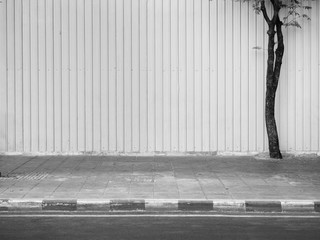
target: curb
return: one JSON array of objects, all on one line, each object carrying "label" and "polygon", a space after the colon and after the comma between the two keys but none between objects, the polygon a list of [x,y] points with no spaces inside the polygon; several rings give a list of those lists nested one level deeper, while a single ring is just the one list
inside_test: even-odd
[{"label": "curb", "polygon": [[103,199],[99,200],[95,199],[68,199],[64,200],[54,199],[0,199],[0,212],[29,211],[40,211],[44,212],[57,211],[79,212],[88,211],[113,212],[138,212],[190,212],[194,211],[209,212],[218,212],[265,213],[292,213],[296,212],[303,213],[320,213],[320,201],[287,200],[283,201],[239,200],[210,200],[166,199],[110,199]]}]

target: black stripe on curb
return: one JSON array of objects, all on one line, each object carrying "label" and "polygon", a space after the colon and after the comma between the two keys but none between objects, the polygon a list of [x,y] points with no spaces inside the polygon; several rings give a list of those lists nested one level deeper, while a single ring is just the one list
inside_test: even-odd
[{"label": "black stripe on curb", "polygon": [[145,210],[145,200],[111,200],[110,203],[110,210],[113,211],[136,211],[141,210],[141,211]]},{"label": "black stripe on curb", "polygon": [[42,210],[51,211],[49,210],[58,211],[73,211],[77,210],[77,201],[75,200],[43,200],[42,203]]},{"label": "black stripe on curb", "polygon": [[211,201],[187,201],[179,200],[178,203],[178,210],[183,211],[212,211],[213,209],[213,202]]},{"label": "black stripe on curb", "polygon": [[110,205],[109,201],[102,201],[104,200],[98,201],[88,201],[78,200],[77,203],[77,211],[102,211],[106,212],[110,211]]},{"label": "black stripe on curb", "polygon": [[320,201],[316,201],[318,202],[314,202],[314,208],[315,212],[320,212]]},{"label": "black stripe on curb", "polygon": [[247,201],[245,202],[246,212],[282,212],[282,208],[281,203],[280,201]]}]

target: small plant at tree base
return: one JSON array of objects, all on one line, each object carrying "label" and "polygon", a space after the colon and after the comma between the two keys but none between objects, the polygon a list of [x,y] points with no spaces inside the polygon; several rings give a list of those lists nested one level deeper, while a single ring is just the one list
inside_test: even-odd
[{"label": "small plant at tree base", "polygon": [[[268,26],[268,56],[267,65],[266,88],[265,111],[266,128],[267,130],[269,145],[269,153],[271,158],[282,159],[282,155],[279,146],[279,140],[275,118],[275,101],[276,91],[278,86],[284,52],[285,48],[283,39],[282,26],[287,27],[291,26],[301,28],[298,20],[305,19],[311,20],[308,15],[304,14],[304,10],[308,10],[311,9],[311,0],[242,0],[246,2],[250,1],[253,2],[253,8],[258,14],[262,13],[265,20]],[[272,8],[272,14],[268,14],[266,4],[270,4]],[[284,18],[280,19],[280,10],[287,10]],[[277,47],[275,50],[275,36],[277,39]]]}]

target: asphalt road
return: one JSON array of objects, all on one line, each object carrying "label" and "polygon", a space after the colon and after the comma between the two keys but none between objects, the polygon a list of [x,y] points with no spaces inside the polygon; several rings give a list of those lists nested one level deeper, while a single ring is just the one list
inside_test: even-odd
[{"label": "asphalt road", "polygon": [[181,215],[175,216],[152,216],[140,215],[136,216],[132,215],[128,216],[120,215],[89,215],[83,216],[79,215],[73,216],[74,215],[62,216],[58,215],[52,216],[8,216],[0,215],[0,240],[15,239],[22,239],[26,240],[33,239],[66,239],[70,240],[77,239],[137,239],[141,240],[148,239],[159,239],[163,240],[168,239],[195,239],[199,240],[208,239],[273,239],[306,239],[310,240],[315,239],[320,240],[320,215],[317,218],[305,216],[292,217],[258,216],[185,216]]}]

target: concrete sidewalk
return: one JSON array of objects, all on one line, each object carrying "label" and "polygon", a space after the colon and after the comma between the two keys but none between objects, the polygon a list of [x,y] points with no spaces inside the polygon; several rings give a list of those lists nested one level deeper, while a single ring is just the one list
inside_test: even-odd
[{"label": "concrete sidewalk", "polygon": [[305,210],[319,212],[320,190],[320,158],[316,156],[312,157],[286,157],[282,160],[271,160],[267,158],[251,157],[225,157],[220,156],[192,157],[160,157],[86,156],[0,156],[0,170],[2,174],[0,181],[0,210],[17,209],[18,203],[32,202],[36,209],[59,210],[58,204],[67,210],[79,210],[83,206],[91,206],[94,210],[99,205],[108,205],[109,210],[131,210],[130,206],[138,210],[144,210],[151,206],[160,208],[164,206],[171,207],[177,210],[198,210],[206,209],[212,210],[216,206],[227,206],[236,207],[245,211],[263,209],[262,202],[271,211],[281,212],[285,209]]}]

